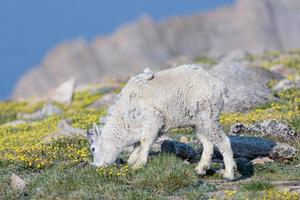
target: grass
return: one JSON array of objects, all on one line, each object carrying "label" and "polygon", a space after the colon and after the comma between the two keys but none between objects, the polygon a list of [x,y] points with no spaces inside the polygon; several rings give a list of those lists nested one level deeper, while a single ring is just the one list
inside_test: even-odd
[{"label": "grass", "polygon": [[[68,167],[62,167],[61,163],[53,167],[38,172],[24,173],[23,168],[8,167],[1,176],[2,178],[0,186],[2,190],[0,198],[11,199],[25,198],[36,199],[165,199],[170,196],[182,196],[188,199],[204,199],[208,198],[207,192],[215,190],[214,186],[203,183],[195,173],[192,166],[184,164],[181,160],[173,156],[167,154],[152,158],[146,167],[137,171],[130,171],[126,176],[118,177],[108,177],[100,175],[92,166],[79,167],[76,165]],[[23,192],[18,192],[11,190],[8,184],[9,175],[3,175],[9,173],[15,172],[19,174],[23,174],[22,178],[29,180],[28,189]]]},{"label": "grass", "polygon": [[241,184],[241,188],[242,190],[251,191],[261,191],[270,189],[274,188],[274,184],[273,186],[270,182],[266,181],[258,180],[252,180],[252,181]]}]

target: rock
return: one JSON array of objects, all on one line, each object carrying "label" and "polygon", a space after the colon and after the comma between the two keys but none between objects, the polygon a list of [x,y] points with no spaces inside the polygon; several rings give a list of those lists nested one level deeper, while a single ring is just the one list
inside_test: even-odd
[{"label": "rock", "polygon": [[116,100],[117,98],[117,94],[113,93],[110,93],[103,96],[103,97],[92,104],[93,105],[88,106],[88,108],[93,109],[97,109],[104,106],[109,106],[113,104]]},{"label": "rock", "polygon": [[45,105],[42,109],[37,111],[33,113],[18,113],[17,118],[23,120],[27,120],[31,121],[40,120],[50,116],[56,114],[58,115],[62,113],[62,110],[56,106],[52,105],[54,104],[48,103],[50,104]]},{"label": "rock", "polygon": [[248,127],[241,123],[237,123],[233,125],[232,125],[229,132],[230,135],[240,135],[248,132]]},{"label": "rock", "polygon": [[260,164],[260,165],[272,162],[274,162],[274,160],[273,160],[268,157],[259,157],[261,158],[256,158],[252,160],[251,161],[251,162],[253,165]]},{"label": "rock", "polygon": [[181,136],[179,141],[186,144],[189,143],[189,139],[187,137],[183,136]]},{"label": "rock", "polygon": [[42,140],[47,141],[49,141],[54,140],[60,137],[67,137],[86,136],[86,130],[78,128],[75,128],[71,126],[71,120],[67,119],[64,119],[59,122],[58,127],[59,130],[56,132],[47,136]]},{"label": "rock", "polygon": [[71,104],[75,89],[76,83],[76,79],[74,78],[72,78],[65,82],[55,89],[49,92],[44,98],[47,101],[51,102],[55,102],[65,104]]},{"label": "rock", "polygon": [[102,94],[110,94],[115,92],[118,87],[116,87],[110,86],[112,87],[106,86],[108,87],[101,87],[96,91]]},{"label": "rock", "polygon": [[166,140],[162,143],[161,148],[161,152],[170,153],[174,154],[179,157],[190,162],[197,162],[199,159],[199,155],[192,147],[181,142],[172,141],[168,140]]},{"label": "rock", "polygon": [[250,130],[253,131],[259,132],[266,135],[271,136],[275,136],[280,137],[284,139],[294,139],[295,137],[295,132],[291,129],[290,129],[288,125],[282,122],[274,120],[266,120],[260,123],[257,123],[249,127]]},{"label": "rock", "polygon": [[296,70],[292,68],[287,67],[283,66],[285,65],[280,64],[273,66],[270,70],[270,71],[280,75],[284,77],[286,77],[292,74],[296,73]]},{"label": "rock", "polygon": [[243,60],[247,55],[248,57],[248,53],[242,50],[236,50],[231,52],[230,52],[226,54],[226,55],[221,58],[221,62],[234,61],[239,61]]},{"label": "rock", "polygon": [[264,120],[266,121],[256,123],[252,125],[248,126],[245,125],[241,123],[237,123],[233,125],[230,129],[230,134],[236,135],[245,134],[249,134],[253,135],[257,134],[261,135],[279,137],[285,140],[288,140],[295,139],[296,136],[294,131],[293,130],[289,128],[289,126],[282,122],[275,120]]},{"label": "rock", "polygon": [[224,112],[243,112],[251,108],[265,103],[271,100],[275,99],[272,93],[267,84],[271,80],[275,79],[275,75],[268,71],[261,68],[249,67],[244,63],[238,62],[222,62],[210,70],[211,74],[223,81],[228,90],[228,98],[225,98],[225,105]]},{"label": "rock", "polygon": [[28,123],[24,120],[14,120],[16,121],[8,122],[7,123],[0,125],[3,126],[15,126],[21,124]]},{"label": "rock", "polygon": [[284,79],[280,81],[271,89],[276,92],[286,90],[292,88],[296,86],[293,82],[293,81],[286,79]]},{"label": "rock", "polygon": [[300,76],[296,76],[294,79],[295,85],[295,87],[300,88]]},{"label": "rock", "polygon": [[17,175],[13,173],[11,176],[10,181],[11,181],[10,184],[13,190],[19,190],[23,191],[26,187],[26,182],[18,176]]},{"label": "rock", "polygon": [[116,93],[114,92],[118,89],[120,89],[120,85],[122,81],[123,80],[117,80],[112,78],[114,77],[106,77],[94,83],[88,83],[77,85],[76,84],[75,92],[83,92],[87,91],[91,93],[92,94],[99,94],[99,93],[104,95],[110,93]]}]

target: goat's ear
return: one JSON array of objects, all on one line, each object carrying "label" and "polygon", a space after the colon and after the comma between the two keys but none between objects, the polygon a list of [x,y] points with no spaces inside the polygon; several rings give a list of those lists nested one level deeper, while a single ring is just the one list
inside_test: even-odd
[{"label": "goat's ear", "polygon": [[86,133],[87,135],[86,134],[89,144],[92,144],[94,140],[93,134],[94,136],[93,130],[92,130],[88,128],[87,129]]},{"label": "goat's ear", "polygon": [[93,132],[95,135],[96,136],[100,136],[101,135],[101,131],[99,127],[98,127],[96,123],[94,123],[93,126]]}]

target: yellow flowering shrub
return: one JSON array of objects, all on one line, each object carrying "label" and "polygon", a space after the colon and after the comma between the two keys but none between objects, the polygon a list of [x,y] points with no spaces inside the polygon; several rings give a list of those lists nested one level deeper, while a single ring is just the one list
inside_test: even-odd
[{"label": "yellow flowering shrub", "polygon": [[97,100],[101,98],[102,94],[100,93],[92,93],[88,91],[82,91],[75,93],[75,94],[73,98],[72,107],[73,108],[80,109],[85,108],[90,105]]},{"label": "yellow flowering shrub", "polygon": [[43,102],[39,102],[31,105],[27,102],[21,101],[23,102],[9,101],[0,102],[0,125],[7,122],[11,121],[16,120],[17,116],[17,113],[24,112],[31,113],[41,108],[42,108],[43,104],[44,104]]},{"label": "yellow flowering shrub", "polygon": [[276,102],[270,103],[252,110],[247,113],[227,113],[222,115],[220,119],[222,124],[226,127],[229,127],[235,123],[239,122],[243,123],[247,125],[257,122],[265,120],[281,120],[289,122],[289,121],[300,116],[300,89],[289,89],[278,94],[281,100]]},{"label": "yellow flowering shrub", "polygon": [[[82,161],[87,161],[90,157],[90,155],[87,142],[85,138],[75,138],[77,139],[62,138],[51,142],[46,143],[42,140],[48,135],[56,132],[58,123],[63,119],[71,119],[72,123],[72,126],[79,128],[86,128],[98,121],[100,117],[106,114],[106,109],[84,109],[102,96],[99,94],[91,94],[87,92],[82,92],[75,95],[73,103],[69,106],[56,104],[66,111],[60,115],[53,115],[42,120],[28,123],[20,124],[13,126],[0,126],[0,160],[11,163],[17,163],[26,167],[38,169],[41,169],[52,165],[59,161],[62,161],[68,163],[76,163]],[[3,108],[0,112],[0,117],[5,117],[9,121],[15,120],[17,112],[32,112],[42,107],[44,103],[39,103],[32,105],[26,102],[14,102],[0,102],[0,108]],[[12,116],[11,118],[7,118],[7,116]]]},{"label": "yellow flowering shrub", "polygon": [[15,148],[14,151],[8,153],[8,151],[4,156],[4,160],[12,162],[16,162],[26,167],[33,168],[41,169],[52,165],[59,161],[62,161],[69,164],[73,163],[77,163],[82,161],[86,161],[90,158],[90,154],[88,148],[87,141],[83,138],[78,138],[74,139],[66,138],[61,138],[50,143],[37,143],[37,144],[20,147]]},{"label": "yellow flowering shrub", "polygon": [[114,164],[114,165],[106,167],[101,167],[96,170],[100,176],[108,177],[110,178],[115,177],[119,177],[128,175],[129,171],[129,169],[128,165],[120,165]]},{"label": "yellow flowering shrub", "polygon": [[270,190],[260,191],[262,192],[255,191],[247,192],[243,191],[227,190],[224,191],[225,195],[224,199],[229,200],[241,199],[250,200],[250,199],[253,200],[299,200],[300,196],[298,192],[283,191],[276,189],[268,189]]}]

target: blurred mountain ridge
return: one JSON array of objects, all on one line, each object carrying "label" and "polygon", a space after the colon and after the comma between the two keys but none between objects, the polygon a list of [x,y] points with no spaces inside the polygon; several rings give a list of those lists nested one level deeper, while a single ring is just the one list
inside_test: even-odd
[{"label": "blurred mountain ridge", "polygon": [[156,70],[168,66],[164,65],[182,56],[192,60],[203,54],[214,57],[220,57],[227,53],[240,50],[252,53],[258,53],[268,50],[284,50],[300,48],[300,0],[238,0],[235,5],[220,8],[216,10],[189,16],[175,17],[157,23],[147,16],[143,16],[135,22],[123,25],[116,32],[109,36],[100,36],[88,43],[83,37],[61,43],[51,50],[39,65],[35,67],[22,77],[17,84],[13,93],[13,98],[28,97],[35,95],[43,95],[50,89],[58,85],[71,77],[76,77],[79,84],[98,81],[105,76],[126,77],[147,67]]}]

